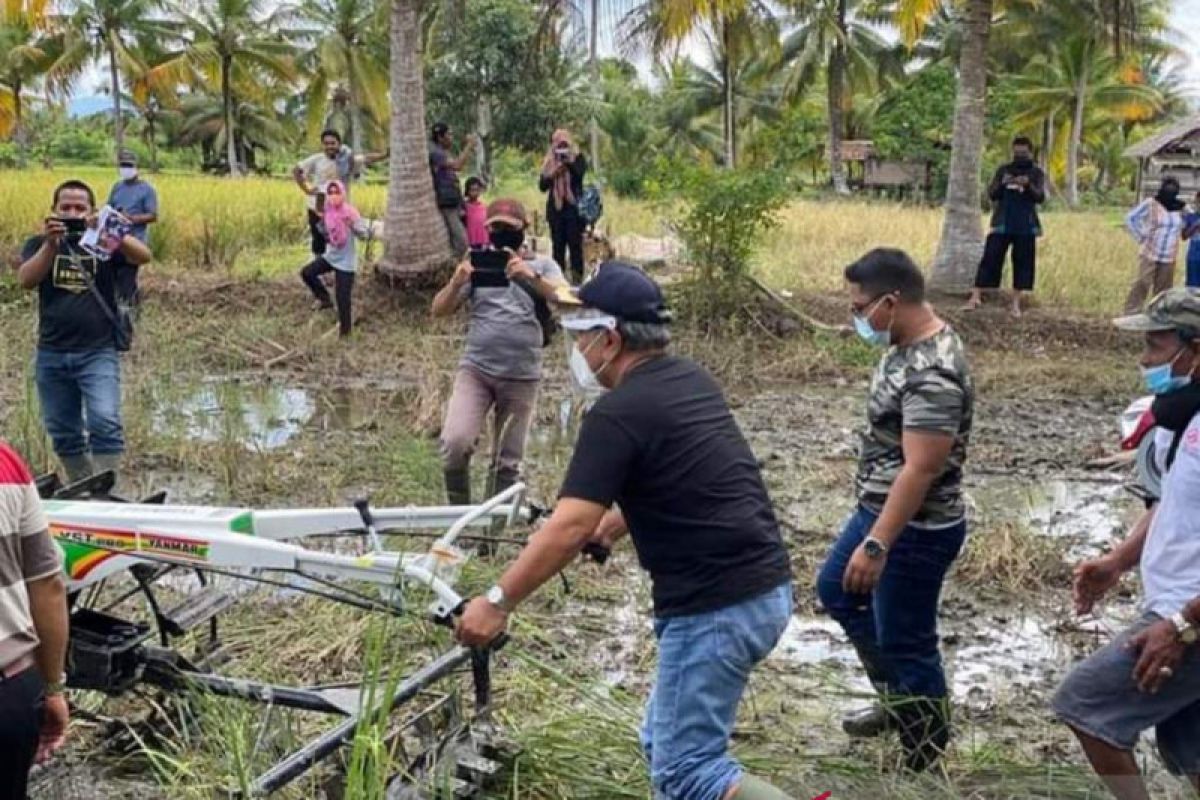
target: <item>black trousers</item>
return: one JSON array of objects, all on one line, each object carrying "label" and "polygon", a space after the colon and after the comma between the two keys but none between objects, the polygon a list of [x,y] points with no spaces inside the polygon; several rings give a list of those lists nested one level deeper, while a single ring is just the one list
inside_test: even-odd
[{"label": "black trousers", "polygon": [[42,720],[44,696],[44,684],[36,668],[32,667],[9,679],[0,678],[0,800],[27,800],[28,775],[36,752]]},{"label": "black trousers", "polygon": [[326,247],[326,240],[324,234],[320,228],[321,216],[312,210],[307,210],[307,218],[311,239],[311,251],[314,256],[320,256],[324,254]]},{"label": "black trousers", "polygon": [[565,205],[560,211],[550,205],[547,210],[547,220],[552,240],[552,256],[556,263],[565,268],[569,265],[566,260],[568,248],[570,252],[569,270],[573,282],[579,283],[583,280],[584,264],[583,242],[584,224],[575,205]]},{"label": "black trousers", "polygon": [[323,256],[319,256],[301,270],[301,277],[316,299],[325,305],[332,305],[329,293],[321,279],[322,274],[332,271],[335,275],[336,304],[339,322],[339,332],[343,337],[349,334],[352,322],[351,307],[355,273],[334,269]]},{"label": "black trousers", "polygon": [[1011,246],[1013,269],[1013,289],[1020,291],[1032,291],[1035,283],[1036,261],[1036,237],[1032,235],[1015,236],[1001,233],[990,233],[986,240],[984,253],[977,272],[975,287],[983,289],[1000,288],[1005,258]]}]

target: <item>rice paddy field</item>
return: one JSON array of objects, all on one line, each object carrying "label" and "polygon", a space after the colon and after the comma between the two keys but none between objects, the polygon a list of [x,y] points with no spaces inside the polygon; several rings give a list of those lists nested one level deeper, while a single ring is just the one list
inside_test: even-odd
[{"label": "rice paddy field", "polygon": [[[967,342],[980,395],[967,475],[972,537],[947,586],[942,626],[957,732],[940,768],[918,777],[899,770],[900,748],[893,739],[851,742],[839,730],[840,715],[869,701],[870,693],[844,637],[813,600],[815,570],[854,502],[851,486],[867,378],[877,353],[836,333],[803,328],[787,333],[753,327],[724,336],[678,326],[675,349],[706,365],[725,385],[739,422],[761,462],[792,558],[798,607],[782,643],[755,674],[733,739],[735,754],[797,798],[928,800],[1096,799],[1108,796],[1088,772],[1073,740],[1046,707],[1065,670],[1136,614],[1137,584],[1131,579],[1092,617],[1077,619],[1069,612],[1072,565],[1111,546],[1139,510],[1124,466],[1098,468],[1095,459],[1116,452],[1116,416],[1138,392],[1137,343],[1113,331],[1106,319],[1120,307],[1136,256],[1116,210],[1045,214],[1036,309],[1016,322],[997,307],[960,315],[949,302],[942,309]],[[328,335],[335,320],[314,311],[295,273],[307,258],[302,196],[290,180],[154,175],[161,207],[137,340],[123,367],[124,414],[129,446],[120,487],[129,496],[167,488],[173,502],[274,507],[343,504],[366,495],[377,505],[440,503],[443,497],[436,439],[465,328],[463,319],[431,320],[427,295],[397,292],[368,279],[356,286],[356,330],[346,342]],[[496,721],[519,750],[490,791],[493,800],[603,800],[651,796],[636,731],[655,666],[647,581],[627,547],[605,566],[575,564],[522,608],[496,665]],[[115,699],[75,691],[70,746],[34,779],[35,800],[227,797],[311,732],[311,723],[212,698],[172,699],[149,692]],[[297,684],[330,683],[404,668],[449,646],[449,635],[417,619],[387,620],[318,600],[261,590],[245,594],[222,622],[228,675]],[[936,209],[871,201],[824,202],[809,198],[789,204],[757,253],[756,275],[820,322],[845,323],[840,268],[870,246],[899,245],[927,264],[936,245],[942,215]],[[0,430],[41,473],[57,466],[41,428],[32,374],[36,303],[6,273],[0,281]],[[564,346],[551,346],[524,473],[535,501],[552,502],[571,450],[579,412],[568,382]],[[333,760],[277,795],[288,800],[385,800],[387,778],[405,767],[371,726]],[[0,262],[37,229],[55,183],[78,175],[104,193],[113,177],[106,170],[0,172]],[[670,227],[648,203],[606,198],[607,235],[661,237]],[[470,593],[488,587],[519,547],[506,542],[468,565],[461,587]],[[1148,741],[1138,751],[1158,799],[1189,796],[1160,769]],[[371,183],[355,188],[354,202],[368,215],[382,213],[386,187]],[[513,181],[498,189],[541,207],[531,186]]]}]

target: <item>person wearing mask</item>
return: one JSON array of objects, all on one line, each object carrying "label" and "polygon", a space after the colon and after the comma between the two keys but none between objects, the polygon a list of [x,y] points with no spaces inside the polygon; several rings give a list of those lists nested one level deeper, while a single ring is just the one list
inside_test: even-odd
[{"label": "person wearing mask", "polygon": [[5,497],[0,506],[0,647],[0,800],[26,800],[29,770],[34,763],[42,763],[64,744],[70,712],[65,697],[65,662],[69,626],[66,593],[60,550],[51,535],[29,468],[8,444],[0,442],[0,491]]},{"label": "person wearing mask", "polygon": [[[132,224],[131,234],[144,244],[148,244],[148,226],[158,221],[158,200],[155,188],[140,176],[137,155],[127,150],[121,152],[118,159],[120,180],[112,186],[106,204],[122,213]],[[117,273],[117,291],[120,298],[128,304],[136,304],[139,299],[137,283],[137,266],[126,264]]]},{"label": "person wearing mask", "polygon": [[457,634],[463,643],[483,647],[505,629],[508,617],[521,602],[573,561],[589,542],[609,549],[627,533],[652,581],[654,629],[659,649],[657,676],[647,704],[640,740],[649,762],[654,795],[665,800],[788,800],[783,791],[748,773],[728,752],[737,712],[752,670],[774,649],[792,614],[790,563],[758,463],[736,422],[718,383],[698,364],[668,352],[670,314],[659,286],[637,267],[609,260],[576,293],[577,310],[564,313],[563,326],[575,341],[569,358],[574,379],[585,388],[596,384],[607,390],[587,412],[553,513],[486,595],[468,603]]},{"label": "person wearing mask", "polygon": [[1180,182],[1172,176],[1162,180],[1155,196],[1146,199],[1129,212],[1125,220],[1126,228],[1140,246],[1138,270],[1126,300],[1124,314],[1129,315],[1139,313],[1148,296],[1155,296],[1172,287],[1179,245],[1184,229],[1182,211],[1186,205],[1179,200]]},{"label": "person wearing mask", "polygon": [[509,253],[506,286],[473,286],[473,268],[470,260],[461,261],[448,283],[433,297],[432,314],[436,317],[449,316],[466,303],[470,314],[465,350],[459,364],[442,427],[440,445],[447,497],[452,505],[470,504],[470,460],[489,412],[494,409],[493,467],[488,478],[488,493],[493,496],[517,481],[542,375],[543,330],[537,316],[537,297],[549,303],[565,282],[560,269],[551,259],[520,257],[529,219],[521,202],[503,197],[488,204],[486,219],[490,247]]},{"label": "person wearing mask", "polygon": [[441,214],[448,234],[450,247],[455,258],[460,258],[470,248],[462,215],[464,201],[458,174],[465,166],[476,146],[476,137],[468,135],[462,152],[456,157],[451,154],[453,143],[452,131],[445,122],[438,122],[432,126],[428,157],[437,206]]},{"label": "person wearing mask", "polygon": [[851,736],[877,736],[890,729],[898,732],[906,753],[905,767],[914,771],[926,770],[942,755],[950,737],[949,702],[938,637],[939,600],[946,576],[963,547],[967,531],[962,479],[974,409],[974,390],[962,340],[926,301],[923,273],[902,250],[873,249],[845,270],[855,328],[862,339],[885,350],[871,382],[856,481],[857,506],[820,570],[816,587],[823,606],[844,629],[880,699],[880,705],[847,716],[842,726]]},{"label": "person wearing mask", "polygon": [[1189,242],[1186,257],[1186,286],[1190,288],[1200,288],[1200,192],[1196,193],[1190,208],[1184,215],[1185,228],[1182,237]]},{"label": "person wearing mask", "polygon": [[566,267],[569,252],[570,275],[576,284],[582,282],[584,269],[583,237],[585,224],[579,212],[578,203],[583,194],[583,180],[588,168],[587,159],[576,148],[568,131],[559,128],[551,137],[551,143],[542,163],[539,182],[540,191],[547,192],[546,217],[552,240],[552,257],[559,264]]},{"label": "person wearing mask", "polygon": [[1073,669],[1061,685],[1052,702],[1053,711],[1076,735],[1090,764],[1118,800],[1151,800],[1140,772],[1135,748],[1142,733],[1154,727],[1157,747],[1170,772],[1184,777],[1200,793],[1200,584],[1200,291],[1175,287],[1155,297],[1143,313],[1115,319],[1118,329],[1143,334],[1144,344],[1139,364],[1147,391],[1155,395],[1151,410],[1156,423],[1155,456],[1163,476],[1160,501],[1142,516],[1129,535],[1109,553],[1081,564],[1075,570],[1073,594],[1077,614],[1090,614],[1097,601],[1118,584],[1123,574],[1140,566],[1142,592],[1141,617]]},{"label": "person wearing mask", "polygon": [[350,334],[352,323],[352,297],[357,261],[356,238],[367,239],[371,234],[371,224],[348,202],[343,184],[336,179],[326,184],[324,207],[322,215],[321,232],[326,241],[326,248],[323,255],[318,256],[301,270],[301,278],[315,297],[318,309],[325,310],[334,307],[329,294],[320,276],[332,271],[335,277],[336,308],[339,321],[339,335],[344,338]]},{"label": "person wearing mask", "polygon": [[68,225],[95,225],[95,198],[90,186],[76,179],[61,183],[53,192],[52,215],[46,218],[42,233],[25,241],[17,274],[21,287],[39,292],[39,329],[35,371],[42,416],[53,447],[72,483],[99,471],[117,470],[125,445],[121,413],[120,361],[117,350],[117,334],[113,313],[117,307],[116,276],[124,265],[143,265],[151,260],[149,248],[134,236],[125,234],[118,249],[107,262],[79,249],[79,231],[68,231]]},{"label": "person wearing mask", "polygon": [[998,168],[987,190],[993,206],[990,230],[971,294],[963,310],[969,311],[980,307],[984,290],[998,290],[1001,284],[1004,262],[1010,247],[1012,251],[1013,291],[1010,309],[1013,316],[1021,317],[1023,295],[1034,290],[1036,266],[1036,241],[1042,232],[1036,206],[1045,201],[1045,174],[1034,162],[1032,144],[1028,138],[1021,136],[1012,141],[1012,161]]},{"label": "person wearing mask", "polygon": [[349,147],[343,144],[341,135],[337,130],[327,129],[321,133],[322,151],[307,157],[293,167],[293,179],[306,196],[307,217],[311,243],[311,251],[314,256],[320,256],[325,253],[326,243],[322,223],[326,185],[335,180],[341,182],[344,196],[349,200],[351,183],[359,176],[364,168],[388,158],[388,153],[357,154]]}]

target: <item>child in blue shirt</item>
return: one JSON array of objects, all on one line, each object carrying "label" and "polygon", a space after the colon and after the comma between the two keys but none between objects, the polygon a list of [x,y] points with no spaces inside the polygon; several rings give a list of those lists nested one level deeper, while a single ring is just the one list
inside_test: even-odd
[{"label": "child in blue shirt", "polygon": [[1197,193],[1190,208],[1184,213],[1184,227],[1183,238],[1189,242],[1187,251],[1186,264],[1186,286],[1200,288],[1200,192]]}]

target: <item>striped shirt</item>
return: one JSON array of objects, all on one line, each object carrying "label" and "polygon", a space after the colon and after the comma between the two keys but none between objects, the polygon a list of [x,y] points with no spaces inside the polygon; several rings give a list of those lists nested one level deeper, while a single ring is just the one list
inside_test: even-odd
[{"label": "striped shirt", "polygon": [[6,667],[36,649],[39,643],[31,614],[27,589],[28,583],[52,576],[62,570],[60,550],[49,534],[47,522],[28,467],[17,453],[7,444],[0,442],[0,668]]},{"label": "striped shirt", "polygon": [[1181,213],[1169,211],[1154,198],[1147,198],[1130,212],[1126,218],[1126,228],[1141,246],[1139,255],[1142,259],[1159,263],[1175,263],[1177,256],[1178,247],[1184,227],[1184,221]]}]

